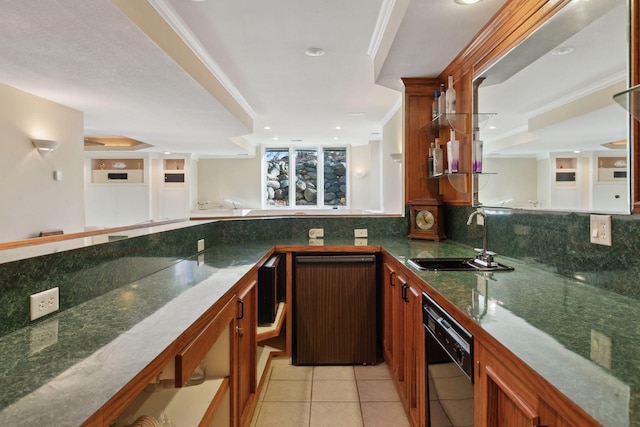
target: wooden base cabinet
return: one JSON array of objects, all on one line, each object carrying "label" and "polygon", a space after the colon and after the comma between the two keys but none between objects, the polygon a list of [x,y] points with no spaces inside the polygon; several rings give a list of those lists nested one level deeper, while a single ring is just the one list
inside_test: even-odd
[{"label": "wooden base cabinet", "polygon": [[476,340],[474,346],[476,364],[474,389],[475,399],[475,427],[567,427],[576,426],[587,427],[600,425],[559,392],[521,362],[507,352],[503,352],[496,348],[493,352]]},{"label": "wooden base cabinet", "polygon": [[237,300],[238,312],[236,319],[236,337],[237,341],[234,360],[236,364],[235,368],[236,402],[235,407],[237,411],[236,417],[239,421],[238,426],[248,425],[250,420],[253,401],[256,397],[257,381],[257,341],[256,337],[257,327],[257,282],[253,279],[241,290]]},{"label": "wooden base cabinet", "polygon": [[421,427],[425,425],[425,379],[424,330],[422,324],[422,314],[421,293],[418,287],[408,281],[405,275],[396,273],[399,269],[387,261],[384,265],[383,302],[385,321],[383,343],[385,357],[391,369],[393,377],[401,399],[412,426]]},{"label": "wooden base cabinet", "polygon": [[[227,301],[223,308],[208,322],[192,335],[192,339],[174,356],[170,358],[161,370],[155,373],[155,380],[150,383],[139,383],[131,385],[137,389],[142,388],[120,413],[113,425],[120,427],[128,425],[140,417],[146,415],[156,417],[165,416],[176,425],[203,426],[233,426],[232,371],[235,341],[235,324],[237,313],[235,297]],[[111,418],[106,410],[105,421]],[[143,371],[140,376],[149,375]]]},{"label": "wooden base cabinet", "polygon": [[[231,296],[217,313],[209,320],[199,319],[185,334],[187,342],[175,353],[168,352],[159,363],[162,370],[145,370],[140,375],[140,379],[123,391],[126,406],[115,419],[113,425],[118,427],[129,425],[144,414],[157,419],[162,416],[167,418],[177,426],[223,426],[234,427],[248,425],[256,397],[257,375],[256,369],[257,289],[255,275],[245,278],[239,287],[238,293]],[[112,407],[97,415],[106,421],[112,418],[108,411],[119,406],[116,401]],[[91,418],[85,425],[94,425]],[[148,376],[153,378],[152,382],[147,381]]]}]

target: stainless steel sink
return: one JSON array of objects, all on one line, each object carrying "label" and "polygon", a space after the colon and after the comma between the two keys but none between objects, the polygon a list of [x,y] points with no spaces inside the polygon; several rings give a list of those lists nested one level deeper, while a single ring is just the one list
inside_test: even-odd
[{"label": "stainless steel sink", "polygon": [[512,271],[514,268],[498,263],[493,262],[496,265],[486,266],[476,263],[473,258],[410,258],[407,263],[416,269],[430,271]]}]

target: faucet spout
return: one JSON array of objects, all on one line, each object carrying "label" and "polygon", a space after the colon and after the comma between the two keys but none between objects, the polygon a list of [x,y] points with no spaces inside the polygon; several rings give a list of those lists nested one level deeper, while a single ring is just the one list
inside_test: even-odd
[{"label": "faucet spout", "polygon": [[477,211],[472,212],[468,218],[467,223],[468,226],[472,225],[472,222],[475,217],[479,215],[483,218],[483,246],[479,253],[475,258],[488,266],[490,266],[493,262],[493,256],[494,254],[487,249],[487,217],[485,213],[479,210],[475,210]]}]

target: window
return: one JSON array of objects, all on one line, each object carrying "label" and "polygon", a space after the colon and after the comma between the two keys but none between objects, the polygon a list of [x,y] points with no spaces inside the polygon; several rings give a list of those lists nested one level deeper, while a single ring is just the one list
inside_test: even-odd
[{"label": "window", "polygon": [[348,206],[348,151],[346,147],[318,148],[304,148],[270,147],[265,149],[263,162],[265,181],[265,200],[262,204],[266,207],[289,208],[315,208],[320,207],[335,208]]},{"label": "window", "polygon": [[337,148],[333,149],[324,149],[324,206],[345,206],[347,198],[347,166],[346,168],[347,153],[345,148]]}]

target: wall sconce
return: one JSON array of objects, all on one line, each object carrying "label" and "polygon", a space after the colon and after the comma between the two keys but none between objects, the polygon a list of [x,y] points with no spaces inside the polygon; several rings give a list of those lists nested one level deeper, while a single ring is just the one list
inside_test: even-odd
[{"label": "wall sconce", "polygon": [[54,151],[60,146],[60,143],[56,141],[50,140],[33,139],[32,142],[34,146],[40,153]]},{"label": "wall sconce", "polygon": [[390,156],[395,162],[400,163],[402,160],[402,153],[391,153]]},{"label": "wall sconce", "polygon": [[355,171],[354,173],[354,177],[358,179],[362,179],[366,176],[367,172],[365,171]]}]

